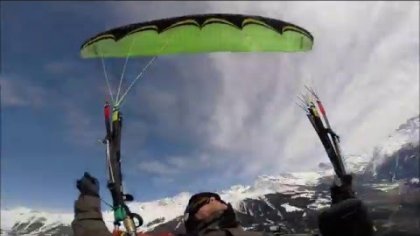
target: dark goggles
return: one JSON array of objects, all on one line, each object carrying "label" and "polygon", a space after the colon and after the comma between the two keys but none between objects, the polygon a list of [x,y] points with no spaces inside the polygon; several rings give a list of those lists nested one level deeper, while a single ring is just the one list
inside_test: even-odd
[{"label": "dark goggles", "polygon": [[195,215],[199,210],[202,207],[210,202],[210,198],[208,197],[204,197],[199,199],[193,203],[189,205],[188,206],[185,212],[186,213],[188,213],[190,215]]},{"label": "dark goggles", "polygon": [[205,205],[209,203],[212,197],[216,199],[216,200],[224,203],[221,199],[219,195],[214,193],[208,192],[203,192],[205,193],[201,193],[197,194],[191,198],[190,202],[186,209],[184,213],[184,221],[194,221],[195,219],[194,215]]}]

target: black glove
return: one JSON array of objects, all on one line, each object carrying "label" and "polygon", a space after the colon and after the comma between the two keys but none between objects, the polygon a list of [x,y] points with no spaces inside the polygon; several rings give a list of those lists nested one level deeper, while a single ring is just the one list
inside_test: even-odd
[{"label": "black glove", "polygon": [[85,172],[83,177],[79,180],[77,180],[77,189],[79,190],[81,195],[86,195],[99,197],[99,183],[97,179],[89,174],[88,172]]},{"label": "black glove", "polygon": [[340,202],[332,206],[328,209],[324,211],[319,215],[318,221],[320,233],[324,236],[372,236],[374,232],[373,229],[373,224],[368,212],[367,208],[361,200],[357,199],[348,199]]},{"label": "black glove", "polygon": [[342,179],[342,185],[338,187],[335,183],[330,187],[332,203],[333,205],[348,199],[351,199],[356,198],[354,192],[352,188],[352,176],[350,175],[345,175]]}]

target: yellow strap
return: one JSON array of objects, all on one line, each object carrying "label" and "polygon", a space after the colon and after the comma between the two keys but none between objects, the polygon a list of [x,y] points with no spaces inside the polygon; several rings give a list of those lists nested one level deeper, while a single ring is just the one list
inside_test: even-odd
[{"label": "yellow strap", "polygon": [[112,118],[112,120],[113,122],[118,120],[119,116],[119,111],[117,110],[115,111],[113,111]]}]

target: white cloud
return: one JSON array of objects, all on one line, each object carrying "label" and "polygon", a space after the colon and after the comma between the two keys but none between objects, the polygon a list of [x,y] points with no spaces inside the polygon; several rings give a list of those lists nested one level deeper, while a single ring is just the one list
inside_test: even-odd
[{"label": "white cloud", "polygon": [[[313,167],[320,161],[326,161],[326,156],[305,115],[295,103],[296,97],[303,89],[304,84],[311,83],[318,91],[326,107],[332,125],[341,136],[344,153],[357,153],[370,152],[374,145],[378,144],[394,129],[408,118],[419,113],[419,23],[418,2],[245,2],[216,2],[186,3],[171,2],[149,4],[143,3],[122,3],[115,8],[116,25],[177,15],[214,12],[256,14],[283,19],[308,29],[316,37],[313,51],[307,53],[287,54],[214,54],[206,57],[206,68],[214,70],[209,73],[199,73],[203,68],[194,62],[187,69],[180,56],[173,63],[178,70],[201,76],[217,85],[210,89],[207,83],[197,83],[195,88],[190,88],[190,81],[180,80],[176,88],[166,90],[172,94],[170,99],[163,92],[157,93],[160,98],[152,97],[155,116],[161,118],[165,128],[160,131],[174,134],[173,139],[180,135],[180,127],[184,130],[182,137],[200,130],[194,139],[213,160],[220,160],[243,169],[240,175],[249,176],[286,170],[301,170]],[[204,101],[197,98],[190,111],[175,119],[176,111],[200,93],[207,94],[210,90],[213,95]],[[185,167],[182,159],[174,159],[168,163],[181,169]],[[180,88],[188,91],[183,100],[172,99],[181,93]],[[158,62],[154,70],[163,69]],[[181,120],[191,121],[179,126]],[[196,107],[205,107],[209,110],[200,110]],[[207,162],[196,162],[202,166]],[[168,77],[167,82],[175,84]],[[219,153],[229,153],[223,156]],[[187,158],[197,158],[192,155]]]},{"label": "white cloud", "polygon": [[68,129],[68,135],[62,137],[69,142],[83,146],[88,146],[92,147],[101,145],[101,139],[103,139],[105,135],[105,131],[103,130],[101,126],[96,125],[98,120],[90,117],[88,112],[81,107],[77,106],[74,106],[74,104],[66,100],[62,102],[62,107],[65,111],[64,121]]},{"label": "white cloud", "polygon": [[175,180],[174,178],[166,177],[160,176],[162,177],[153,177],[152,180],[153,181],[155,185],[170,184],[171,184],[176,181]]},{"label": "white cloud", "polygon": [[0,76],[1,80],[1,101],[2,105],[6,108],[13,107],[41,107],[46,104],[47,100],[47,91],[42,87],[34,84],[28,81],[24,81],[15,76],[6,76],[2,75],[4,76]]},{"label": "white cloud", "polygon": [[[69,84],[61,86],[66,89],[61,89],[61,87],[47,86],[38,80],[29,80],[16,75],[0,75],[1,95],[1,105],[4,110],[11,108],[25,108],[48,109],[54,109],[55,119],[62,119],[68,129],[69,135],[62,136],[64,139],[75,144],[92,146],[98,144],[97,140],[103,138],[105,134],[102,128],[95,125],[95,121],[96,117],[91,117],[88,113],[93,109],[85,105],[88,103],[80,103],[77,101],[87,101],[95,99],[92,94],[84,93],[89,89],[77,87],[78,83],[68,83],[69,79],[62,79],[63,83]],[[67,68],[68,64],[64,65],[57,64],[56,71],[51,68],[55,68],[54,63],[49,63],[50,66],[46,65],[45,69],[49,68],[53,70],[49,72],[60,72],[59,68]],[[10,112],[11,110],[5,111]]]},{"label": "white cloud", "polygon": [[67,73],[67,74],[72,72],[75,71],[76,66],[72,63],[64,61],[55,61],[45,64],[44,68],[46,72],[47,72],[54,75],[62,75]]},{"label": "white cloud", "polygon": [[170,175],[177,174],[179,173],[177,169],[172,168],[172,166],[166,164],[161,162],[155,161],[144,161],[139,164],[139,169],[150,173],[161,175]]},{"label": "white cloud", "polygon": [[210,155],[203,153],[198,154],[192,154],[188,156],[170,156],[158,159],[163,159],[162,161],[152,160],[145,160],[140,162],[138,166],[140,170],[159,176],[167,178],[170,176],[175,176],[182,173],[195,171],[199,172],[211,167],[220,166],[224,164],[216,159],[211,159]]}]

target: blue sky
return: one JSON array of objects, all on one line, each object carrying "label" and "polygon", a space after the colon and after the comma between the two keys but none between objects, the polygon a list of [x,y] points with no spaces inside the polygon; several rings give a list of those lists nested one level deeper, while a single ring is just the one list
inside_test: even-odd
[{"label": "blue sky", "polygon": [[[87,170],[101,179],[104,189],[106,177],[105,172],[104,146],[95,142],[104,136],[102,110],[105,94],[102,89],[105,84],[99,61],[86,61],[79,58],[79,49],[82,42],[89,37],[105,28],[105,23],[110,21],[110,7],[101,2],[83,3],[65,3],[53,2],[39,3],[10,2],[2,4],[2,52],[3,64],[2,79],[6,86],[2,91],[2,198],[6,206],[24,204],[30,206],[46,208],[70,208],[73,200],[77,195],[73,182]],[[142,107],[153,106],[153,101],[140,101],[128,96],[126,106],[127,115],[123,139],[127,140],[123,165],[128,188],[134,188],[139,200],[152,199],[174,194],[182,190],[193,190],[196,184],[187,184],[183,186],[156,182],[151,182],[152,177],[129,164],[137,162],[136,158],[148,158],[156,161],[164,155],[180,155],[194,149],[187,137],[162,137],[163,130],[148,134],[141,133],[141,127],[131,131],[133,122],[140,114],[152,126],[159,121],[154,120],[159,114],[150,114]],[[164,89],[167,78],[170,73],[172,82],[181,79],[178,71],[165,72],[161,69],[150,73],[156,85],[160,84]],[[161,68],[170,68],[170,63],[159,62]],[[130,64],[138,74],[142,67]],[[122,66],[118,63],[111,62],[109,66]],[[143,63],[140,59],[134,63]],[[114,89],[117,81],[114,77]],[[107,192],[103,191],[103,195],[108,196]],[[120,72],[114,68],[115,73]]]},{"label": "blue sky", "polygon": [[[137,83],[123,108],[125,119],[123,134],[123,165],[126,188],[139,200],[150,200],[173,195],[180,192],[223,189],[233,184],[248,184],[259,174],[277,174],[281,172],[308,170],[325,160],[325,156],[304,115],[294,103],[304,83],[313,83],[321,94],[338,132],[344,134],[343,148],[348,154],[368,153],[392,131],[407,119],[418,114],[418,3],[347,3],[209,2],[198,3],[186,2],[155,3],[151,2],[1,2],[2,105],[1,194],[3,206],[23,206],[48,209],[70,209],[78,193],[73,184],[86,170],[98,177],[102,184],[102,196],[107,199],[104,147],[96,141],[104,136],[103,105],[106,98],[106,89],[100,61],[82,60],[79,56],[79,47],[84,40],[101,31],[125,24],[169,16],[215,12],[255,14],[283,19],[303,26],[315,35],[315,46],[313,52],[306,54],[252,55],[201,55],[160,57],[150,68],[143,79]],[[146,64],[148,59],[136,59],[129,62],[125,87]],[[113,75],[112,84],[116,87],[122,62],[106,61]],[[325,15],[320,9],[331,9]],[[362,16],[356,20],[352,17],[357,14]]]}]

